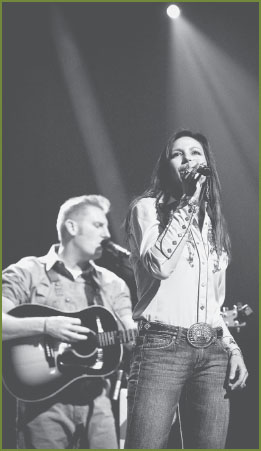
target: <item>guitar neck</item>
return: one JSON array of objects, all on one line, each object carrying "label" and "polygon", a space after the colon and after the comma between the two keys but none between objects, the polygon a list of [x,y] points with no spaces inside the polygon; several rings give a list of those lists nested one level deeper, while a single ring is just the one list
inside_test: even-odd
[{"label": "guitar neck", "polygon": [[135,329],[128,329],[130,330],[110,331],[99,333],[97,334],[98,344],[102,347],[104,347],[117,344],[119,343],[124,344],[128,343],[134,340],[138,333],[139,332]]}]

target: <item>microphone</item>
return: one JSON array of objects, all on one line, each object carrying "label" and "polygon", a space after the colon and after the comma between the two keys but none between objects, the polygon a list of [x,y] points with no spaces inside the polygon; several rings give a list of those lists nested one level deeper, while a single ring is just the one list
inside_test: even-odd
[{"label": "microphone", "polygon": [[[207,177],[211,176],[212,171],[211,171],[210,167],[202,165],[196,169],[196,173],[198,173]],[[188,165],[187,163],[186,165],[182,165],[182,166],[179,170],[182,177],[188,173],[189,172]]]},{"label": "microphone", "polygon": [[209,177],[211,174],[211,169],[207,166],[200,166],[198,167],[196,172],[207,177]]},{"label": "microphone", "polygon": [[113,242],[112,240],[108,239],[109,240],[104,240],[102,243],[103,250],[104,250],[110,253],[115,257],[119,258],[124,257],[128,257],[130,256],[130,252],[128,250]]}]

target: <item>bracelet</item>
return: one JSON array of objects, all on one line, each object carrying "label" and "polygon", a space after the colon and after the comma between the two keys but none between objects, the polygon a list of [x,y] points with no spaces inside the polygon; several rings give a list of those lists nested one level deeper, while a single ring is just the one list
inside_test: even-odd
[{"label": "bracelet", "polygon": [[239,354],[243,359],[243,355],[240,349],[241,348],[237,348],[233,349],[230,353],[230,358],[232,356],[234,351],[237,351],[237,353],[233,355],[236,355],[238,352]]}]

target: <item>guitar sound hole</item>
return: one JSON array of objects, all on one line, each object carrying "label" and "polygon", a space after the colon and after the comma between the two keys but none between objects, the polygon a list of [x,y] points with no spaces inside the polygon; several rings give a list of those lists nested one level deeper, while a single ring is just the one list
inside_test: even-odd
[{"label": "guitar sound hole", "polygon": [[90,332],[86,341],[81,341],[74,344],[73,343],[73,348],[77,354],[78,354],[84,357],[92,354],[96,349],[98,345],[97,339],[95,334],[91,332]]}]

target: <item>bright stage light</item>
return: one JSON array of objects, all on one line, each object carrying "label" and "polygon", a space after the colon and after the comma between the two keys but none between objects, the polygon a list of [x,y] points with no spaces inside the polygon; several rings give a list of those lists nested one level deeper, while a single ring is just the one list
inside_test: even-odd
[{"label": "bright stage light", "polygon": [[167,9],[167,13],[169,17],[173,19],[177,19],[179,17],[180,13],[180,8],[176,5],[170,5]]}]

